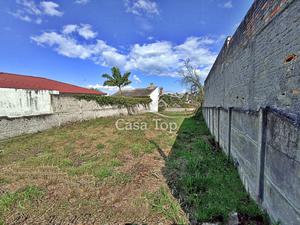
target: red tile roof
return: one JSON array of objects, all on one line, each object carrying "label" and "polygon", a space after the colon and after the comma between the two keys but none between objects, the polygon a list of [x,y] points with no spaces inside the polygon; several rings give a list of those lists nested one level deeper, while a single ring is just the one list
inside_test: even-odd
[{"label": "red tile roof", "polygon": [[105,93],[103,92],[98,91],[73,85],[45,78],[40,77],[28,76],[13,74],[0,72],[0,88],[12,88],[21,89],[44,90],[55,90],[61,92],[59,93],[81,94],[86,94],[105,95]]}]

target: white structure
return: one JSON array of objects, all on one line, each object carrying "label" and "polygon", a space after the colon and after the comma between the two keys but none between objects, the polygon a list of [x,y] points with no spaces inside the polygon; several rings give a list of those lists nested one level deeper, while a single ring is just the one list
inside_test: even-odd
[{"label": "white structure", "polygon": [[113,95],[117,96],[121,96],[120,95],[128,97],[145,97],[149,96],[152,101],[149,105],[149,111],[152,112],[158,112],[158,106],[160,94],[160,88],[152,85],[150,85],[150,86],[146,88],[142,88],[130,90],[123,90],[122,93],[118,92]]},{"label": "white structure", "polygon": [[160,93],[160,90],[157,86],[151,93],[150,95],[149,95],[152,101],[149,106],[150,108],[150,112],[158,112],[158,105]]},{"label": "white structure", "polygon": [[13,89],[14,88],[0,88],[0,117],[7,117],[12,118],[25,116],[29,116],[45,114],[49,114],[53,113],[51,105],[51,95],[59,94],[59,91],[39,90]]}]

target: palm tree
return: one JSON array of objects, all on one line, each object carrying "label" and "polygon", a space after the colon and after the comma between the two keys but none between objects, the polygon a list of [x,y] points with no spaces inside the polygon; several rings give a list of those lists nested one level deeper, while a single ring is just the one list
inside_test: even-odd
[{"label": "palm tree", "polygon": [[104,82],[104,86],[114,86],[119,88],[119,91],[122,96],[122,90],[121,88],[130,84],[132,82],[128,79],[131,73],[129,72],[125,72],[123,76],[122,76],[119,68],[117,67],[112,67],[111,69],[112,75],[107,74],[103,74],[102,77],[108,79]]}]

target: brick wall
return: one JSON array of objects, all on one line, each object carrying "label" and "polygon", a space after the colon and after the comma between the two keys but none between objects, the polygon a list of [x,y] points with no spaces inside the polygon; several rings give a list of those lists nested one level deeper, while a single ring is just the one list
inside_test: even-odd
[{"label": "brick wall", "polygon": [[253,109],[257,109],[262,106],[272,105],[290,112],[300,111],[300,62],[299,58],[300,54],[300,37],[299,33],[300,19],[300,1],[294,0],[260,0],[255,2],[242,23],[230,41],[226,42],[205,82],[205,89],[206,97],[205,106],[230,106],[243,107]]}]

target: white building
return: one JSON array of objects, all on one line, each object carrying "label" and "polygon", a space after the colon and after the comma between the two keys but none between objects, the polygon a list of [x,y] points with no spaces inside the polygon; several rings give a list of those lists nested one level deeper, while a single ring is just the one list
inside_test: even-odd
[{"label": "white building", "polygon": [[[153,85],[148,86],[150,87],[145,88],[141,88],[130,90],[123,90],[122,92],[122,96],[129,97],[144,97],[149,96],[152,101],[149,106],[150,107],[149,110],[151,112],[158,112],[158,105],[160,93],[160,88]],[[113,95],[119,95],[120,97],[121,93],[119,92],[118,92]]]}]

